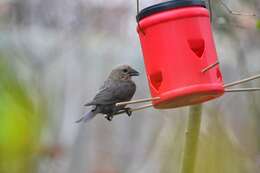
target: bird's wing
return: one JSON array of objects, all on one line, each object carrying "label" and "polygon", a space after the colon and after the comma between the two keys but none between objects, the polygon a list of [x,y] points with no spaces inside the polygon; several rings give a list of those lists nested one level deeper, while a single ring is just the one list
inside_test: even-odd
[{"label": "bird's wing", "polygon": [[113,100],[113,91],[115,87],[116,89],[116,85],[112,82],[114,81],[108,80],[107,79],[101,87],[100,87],[98,92],[92,101],[85,104],[85,106],[95,105],[100,104],[114,104],[110,102]]},{"label": "bird's wing", "polygon": [[118,102],[126,101],[131,99],[135,91],[135,84],[133,83],[132,82],[130,86],[130,83],[125,82],[107,81],[98,93],[94,98],[93,101],[85,105],[87,106],[91,105],[104,104],[114,104]]}]

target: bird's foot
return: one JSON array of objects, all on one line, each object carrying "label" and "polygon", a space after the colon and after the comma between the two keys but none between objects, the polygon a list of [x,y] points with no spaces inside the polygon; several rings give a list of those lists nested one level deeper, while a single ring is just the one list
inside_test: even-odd
[{"label": "bird's foot", "polygon": [[131,108],[124,108],[124,109],[126,113],[129,117],[132,115],[132,111]]},{"label": "bird's foot", "polygon": [[113,115],[107,115],[106,113],[105,117],[108,121],[112,121],[113,117]]}]

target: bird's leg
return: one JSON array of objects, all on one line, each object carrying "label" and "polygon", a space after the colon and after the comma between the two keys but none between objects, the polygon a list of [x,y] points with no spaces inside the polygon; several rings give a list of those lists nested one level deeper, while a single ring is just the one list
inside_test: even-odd
[{"label": "bird's leg", "polygon": [[105,117],[108,121],[112,121],[113,117],[113,115],[111,114],[106,114]]},{"label": "bird's leg", "polygon": [[124,109],[125,113],[130,117],[132,115],[132,111],[131,108],[127,107],[125,108]]}]

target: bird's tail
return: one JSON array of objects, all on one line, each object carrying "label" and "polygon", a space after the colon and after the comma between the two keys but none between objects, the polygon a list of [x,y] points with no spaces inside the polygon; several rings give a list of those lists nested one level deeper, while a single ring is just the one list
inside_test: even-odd
[{"label": "bird's tail", "polygon": [[96,112],[92,111],[85,113],[83,117],[81,117],[78,121],[77,119],[76,123],[79,123],[83,121],[84,122],[86,122],[92,119],[96,114]]}]

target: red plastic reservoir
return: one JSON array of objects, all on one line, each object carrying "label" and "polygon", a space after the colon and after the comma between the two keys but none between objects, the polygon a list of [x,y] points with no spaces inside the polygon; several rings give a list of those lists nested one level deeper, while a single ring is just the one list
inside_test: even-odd
[{"label": "red plastic reservoir", "polygon": [[199,0],[174,0],[155,5],[142,10],[137,17],[138,25],[137,29],[141,43],[149,86],[152,97],[160,97],[160,99],[153,102],[154,107],[160,109],[171,108],[200,103],[213,99],[222,95],[224,92],[222,77],[219,67],[217,66],[203,73],[203,69],[217,62],[217,55],[212,34],[210,22],[209,13],[205,6],[204,2]]}]

